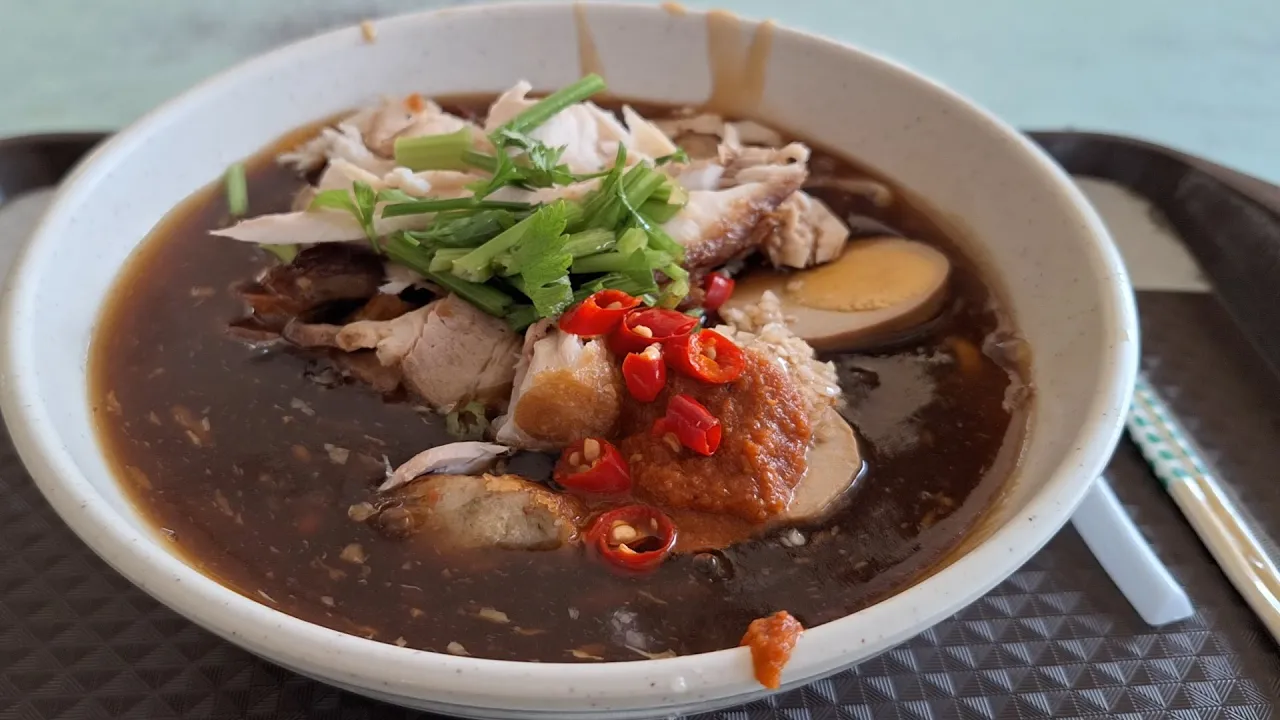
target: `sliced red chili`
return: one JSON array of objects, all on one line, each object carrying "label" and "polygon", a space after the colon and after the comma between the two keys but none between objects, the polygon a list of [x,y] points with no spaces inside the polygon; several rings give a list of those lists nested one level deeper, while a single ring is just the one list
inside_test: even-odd
[{"label": "sliced red chili", "polygon": [[716,311],[730,298],[735,286],[735,280],[721,273],[712,273],[707,276],[703,283],[703,289],[704,295],[702,305],[707,311]]},{"label": "sliced red chili", "polygon": [[554,480],[568,490],[587,493],[609,494],[627,492],[632,485],[628,464],[616,447],[603,438],[588,438],[565,448],[553,472]]},{"label": "sliced red chili", "polygon": [[621,291],[615,290],[602,290],[590,296],[564,313],[559,320],[559,328],[565,332],[586,337],[590,337],[608,334],[622,319],[628,311],[640,305],[641,300]]},{"label": "sliced red chili", "polygon": [[663,343],[673,338],[688,334],[697,325],[697,319],[677,311],[661,308],[638,308],[627,313],[612,331],[607,341],[609,349],[619,356],[634,352],[640,352],[653,343]]},{"label": "sliced red chili", "polygon": [[657,568],[668,556],[675,543],[677,532],[675,525],[664,513],[651,506],[637,504],[620,507],[603,513],[594,520],[585,536],[586,543],[606,561],[618,568],[635,572],[649,571]]},{"label": "sliced red chili", "polygon": [[697,453],[708,456],[714,454],[720,443],[722,435],[722,427],[720,421],[714,417],[706,407],[687,394],[676,394],[669,400],[666,415],[656,420],[652,429],[652,435],[665,438],[669,435],[681,445]]},{"label": "sliced red chili", "polygon": [[664,349],[664,357],[673,368],[685,375],[701,381],[713,384],[723,384],[735,380],[742,374],[745,363],[743,352],[733,341],[713,330],[704,329],[697,332],[671,340]]},{"label": "sliced red chili", "polygon": [[622,373],[627,389],[632,397],[642,402],[652,402],[661,392],[666,383],[667,372],[660,347],[656,342],[638,353],[629,353],[622,362]]}]

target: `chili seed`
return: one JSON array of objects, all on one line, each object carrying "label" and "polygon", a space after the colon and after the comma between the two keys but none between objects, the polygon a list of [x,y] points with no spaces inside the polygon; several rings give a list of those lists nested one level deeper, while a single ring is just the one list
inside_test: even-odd
[{"label": "chili seed", "polygon": [[646,326],[638,325],[632,329],[636,334],[646,338],[652,338],[653,334],[652,330]]},{"label": "chili seed", "polygon": [[575,451],[569,458],[569,464],[576,466],[580,466],[582,463],[582,459],[580,454]]},{"label": "chili seed", "polygon": [[607,305],[605,309],[614,310],[621,309],[622,306],[620,302],[614,302]]},{"label": "chili seed", "polygon": [[589,438],[584,441],[583,450],[584,459],[588,462],[593,462],[600,457],[600,446],[598,441],[594,439]]},{"label": "chili seed", "polygon": [[717,354],[715,348],[711,346],[705,348],[703,353],[706,357],[712,360],[716,360]]},{"label": "chili seed", "polygon": [[614,543],[623,544],[635,540],[639,535],[635,528],[626,524],[616,524],[611,531],[611,536]]}]

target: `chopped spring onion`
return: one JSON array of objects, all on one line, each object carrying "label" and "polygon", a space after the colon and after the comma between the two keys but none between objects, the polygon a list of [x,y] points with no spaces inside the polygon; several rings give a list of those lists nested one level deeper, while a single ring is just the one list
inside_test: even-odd
[{"label": "chopped spring onion", "polygon": [[570,235],[566,239],[564,249],[576,258],[605,251],[614,246],[617,239],[614,233],[608,230],[596,228],[586,230]]},{"label": "chopped spring onion", "polygon": [[499,129],[517,133],[526,133],[536,128],[569,106],[585,100],[606,88],[606,83],[599,75],[592,73],[554,92],[523,111]]},{"label": "chopped spring onion", "polygon": [[442,212],[454,210],[507,210],[516,211],[532,209],[529,203],[502,201],[478,200],[472,197],[461,198],[416,200],[408,202],[401,202],[384,206],[381,214],[383,218]]},{"label": "chopped spring onion", "polygon": [[415,241],[404,233],[396,233],[386,239],[384,251],[393,261],[416,271],[430,281],[458,295],[490,315],[502,317],[506,309],[513,301],[509,295],[493,287],[479,283],[468,282],[449,273],[437,273],[430,270],[431,253],[418,245]]},{"label": "chopped spring onion", "polygon": [[483,210],[478,212],[459,211],[455,214],[443,213],[437,216],[431,226],[425,230],[407,233],[419,242],[438,247],[453,247],[474,248],[515,224],[523,218],[509,211],[501,210]]},{"label": "chopped spring onion", "polygon": [[[559,201],[541,207],[531,215],[505,230],[453,263],[452,274],[466,280],[479,283],[488,280],[493,274],[492,264],[497,257],[513,248],[528,237],[536,242],[542,236],[558,238],[563,234],[565,223],[565,202]],[[517,266],[514,270],[524,272]]]},{"label": "chopped spring onion", "polygon": [[[518,332],[523,330],[538,320],[538,314],[534,306],[530,305],[518,305],[509,310],[506,316],[506,320],[511,328]],[[574,302],[580,301],[575,294]],[[585,294],[582,299],[585,299]]]},{"label": "chopped spring onion", "polygon": [[623,251],[620,245],[618,250],[577,258],[573,262],[571,270],[574,274],[584,274],[635,271],[639,263],[643,263],[645,269],[651,273],[656,269],[666,266],[671,263],[671,256],[662,252],[638,247],[629,252]]},{"label": "chopped spring onion", "polygon": [[427,170],[466,170],[469,166],[466,157],[467,151],[471,149],[473,139],[470,127],[462,127],[457,132],[396,139],[394,143],[394,157],[396,164],[417,172]]},{"label": "chopped spring onion", "polygon": [[470,250],[466,248],[442,248],[435,251],[430,262],[429,269],[432,272],[447,272],[451,270],[453,261],[465,256]]},{"label": "chopped spring onion", "polygon": [[225,175],[225,184],[228,210],[231,216],[235,218],[243,217],[248,211],[248,195],[246,170],[243,163],[235,163],[228,168]]},{"label": "chopped spring onion", "polygon": [[688,278],[688,272],[678,264],[673,262],[660,268],[661,272],[670,280],[664,288],[658,302],[661,307],[674,308],[688,295],[690,288]]},{"label": "chopped spring onion", "polygon": [[619,235],[616,247],[617,252],[628,255],[632,253],[633,251],[647,247],[648,241],[646,233],[641,228],[628,228]]}]

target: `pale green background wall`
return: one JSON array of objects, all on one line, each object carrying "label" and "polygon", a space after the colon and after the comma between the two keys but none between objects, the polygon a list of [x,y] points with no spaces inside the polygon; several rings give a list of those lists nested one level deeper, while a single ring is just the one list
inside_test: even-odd
[{"label": "pale green background wall", "polygon": [[[693,1],[689,6],[717,6],[831,35],[890,55],[964,92],[1021,127],[1094,129],[1137,135],[1192,151],[1280,182],[1280,0],[791,0],[783,2],[760,0]],[[247,56],[295,38],[371,16],[455,3],[425,0],[0,0],[0,135],[56,129],[117,128],[184,87]]]}]

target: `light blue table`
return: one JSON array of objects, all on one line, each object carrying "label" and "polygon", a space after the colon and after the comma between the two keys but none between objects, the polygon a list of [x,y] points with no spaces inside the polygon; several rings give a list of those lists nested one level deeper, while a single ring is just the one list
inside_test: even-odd
[{"label": "light blue table", "polygon": [[[827,34],[887,54],[956,88],[1021,127],[1090,129],[1136,135],[1187,150],[1280,182],[1280,0],[788,0],[690,0],[688,6],[717,6]],[[368,17],[454,3],[426,0],[221,0],[215,3],[187,0],[0,0],[0,63],[5,79],[0,88],[0,135],[44,130],[115,128],[200,79],[250,55],[301,36]]]}]

